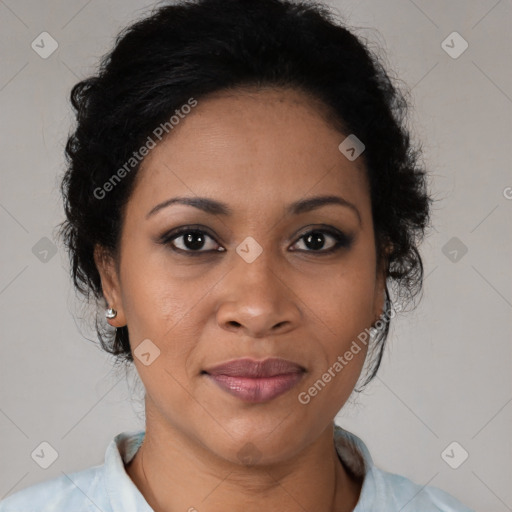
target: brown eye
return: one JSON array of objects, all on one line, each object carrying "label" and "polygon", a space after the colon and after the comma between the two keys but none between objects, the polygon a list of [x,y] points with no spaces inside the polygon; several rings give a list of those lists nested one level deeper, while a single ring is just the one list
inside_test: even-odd
[{"label": "brown eye", "polygon": [[170,245],[172,249],[181,252],[196,253],[198,254],[210,252],[221,252],[225,250],[215,242],[212,236],[211,236],[203,230],[197,229],[183,228],[177,231],[174,231],[166,235],[162,238],[161,243],[165,245]]},{"label": "brown eye", "polygon": [[308,252],[317,252],[321,254],[332,253],[343,247],[348,248],[352,242],[352,238],[340,232],[323,229],[316,229],[308,232],[301,236],[297,243],[303,241],[303,245],[306,249],[299,249],[297,250]]}]

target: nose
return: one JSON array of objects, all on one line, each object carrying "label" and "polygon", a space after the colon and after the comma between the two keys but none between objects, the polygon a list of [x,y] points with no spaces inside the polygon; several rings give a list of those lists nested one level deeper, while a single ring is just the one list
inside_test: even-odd
[{"label": "nose", "polygon": [[238,332],[248,337],[261,338],[272,335],[283,334],[297,328],[302,316],[292,284],[286,282],[285,274],[265,256],[265,250],[254,262],[248,263],[236,255],[233,269],[224,277],[222,284],[222,298],[217,311],[217,320],[222,329],[232,332]]}]

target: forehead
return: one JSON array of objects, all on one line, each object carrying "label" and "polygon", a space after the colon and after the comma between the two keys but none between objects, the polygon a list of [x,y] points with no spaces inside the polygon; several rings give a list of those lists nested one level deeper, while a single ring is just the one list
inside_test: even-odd
[{"label": "forehead", "polygon": [[234,210],[246,210],[268,205],[292,202],[308,195],[339,193],[352,202],[358,202],[361,208],[369,207],[369,191],[363,157],[350,161],[339,151],[338,146],[347,136],[327,121],[328,111],[324,104],[299,91],[286,89],[262,89],[217,93],[199,101],[197,105],[146,157],[142,163],[131,200],[133,207],[148,210],[153,205],[174,195],[203,196],[221,199],[230,204]]}]

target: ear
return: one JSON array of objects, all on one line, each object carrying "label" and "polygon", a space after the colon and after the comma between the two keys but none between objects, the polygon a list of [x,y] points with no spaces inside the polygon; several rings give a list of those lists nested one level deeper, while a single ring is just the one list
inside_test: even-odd
[{"label": "ear", "polygon": [[96,244],[94,251],[94,260],[100,276],[103,295],[109,307],[114,308],[117,312],[116,318],[111,319],[107,319],[108,323],[114,327],[122,327],[127,324],[122,301],[120,281],[115,262],[113,256],[104,248]]}]

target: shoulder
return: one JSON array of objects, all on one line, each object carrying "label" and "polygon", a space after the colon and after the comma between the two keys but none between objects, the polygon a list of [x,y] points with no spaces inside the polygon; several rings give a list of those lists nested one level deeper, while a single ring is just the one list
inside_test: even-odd
[{"label": "shoulder", "polygon": [[95,466],[88,469],[61,476],[35,484],[12,494],[0,502],[0,512],[97,512],[99,507],[105,512],[109,512],[102,500],[102,480],[103,466]]},{"label": "shoulder", "polygon": [[68,474],[63,472],[62,476],[38,483],[15,493],[0,502],[0,512],[99,512],[112,512],[112,509],[129,511],[150,510],[144,498],[125,472],[124,463],[129,461],[134,455],[143,441],[145,431],[120,432],[111,441],[106,449],[104,463],[79,471]]},{"label": "shoulder", "polygon": [[420,485],[403,476],[382,470],[375,465],[366,445],[358,436],[340,427],[335,424],[335,446],[344,464],[354,475],[363,479],[363,483],[359,500],[354,512],[364,512],[375,509],[383,512],[403,510],[409,512],[474,512],[448,493],[436,487]]},{"label": "shoulder", "polygon": [[384,471],[374,466],[370,470],[372,474],[375,485],[376,497],[377,501],[382,495],[384,501],[397,510],[405,509],[409,512],[417,511],[420,512],[474,512],[450,494],[434,486],[430,486],[420,485],[403,476]]}]

